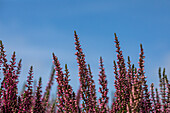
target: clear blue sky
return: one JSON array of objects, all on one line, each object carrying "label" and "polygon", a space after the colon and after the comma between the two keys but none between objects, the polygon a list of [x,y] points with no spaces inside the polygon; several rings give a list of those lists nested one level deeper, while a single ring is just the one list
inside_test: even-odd
[{"label": "clear blue sky", "polygon": [[[146,58],[145,61],[145,69],[147,78],[147,82],[149,86],[153,81],[158,88],[158,67],[166,67],[167,74],[170,75],[170,31],[170,0],[118,0],[77,0],[48,0],[48,2],[44,0],[0,0],[0,38],[3,42],[9,59],[13,51],[16,51],[17,61],[22,57],[22,72],[20,78],[20,83],[19,88],[22,88],[23,81],[25,81],[30,66],[34,65],[34,78],[38,80],[39,77],[42,76],[43,86],[43,91],[49,79],[49,75],[52,63],[52,52],[54,52],[59,59],[63,68],[67,62],[70,72],[71,84],[75,91],[77,91],[79,84],[77,61],[76,61],[73,31],[76,30],[80,38],[83,50],[86,56],[86,60],[91,66],[98,92],[98,85],[99,59],[101,55],[103,57],[106,74],[109,82],[109,98],[111,91],[114,91],[113,60],[116,60],[116,56],[114,40],[114,33],[117,33],[126,62],[129,55],[133,63],[137,66],[139,56],[140,44],[142,42]],[[55,87],[53,87],[53,94],[55,94]]]}]

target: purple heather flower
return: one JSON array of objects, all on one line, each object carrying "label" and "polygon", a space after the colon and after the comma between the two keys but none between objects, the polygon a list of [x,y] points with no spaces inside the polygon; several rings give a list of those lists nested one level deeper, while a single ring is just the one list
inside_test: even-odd
[{"label": "purple heather flower", "polygon": [[33,113],[44,113],[45,112],[45,108],[44,110],[41,99],[42,95],[41,96],[42,90],[41,91],[42,85],[42,81],[40,76],[39,81],[36,93],[35,104],[33,111]]},{"label": "purple heather flower", "polygon": [[109,111],[107,107],[109,97],[107,97],[108,90],[107,87],[107,80],[105,80],[106,78],[105,71],[103,63],[102,57],[100,57],[100,63],[99,61],[100,65],[100,69],[99,67],[100,71],[99,76],[99,83],[101,86],[100,88],[99,86],[99,91],[102,95],[100,96],[103,96],[99,98],[99,105],[100,107],[99,106],[100,110],[99,112],[101,113],[105,113],[109,112]]},{"label": "purple heather flower", "polygon": [[57,78],[56,79],[58,83],[57,89],[58,89],[57,97],[58,99],[57,101],[58,105],[57,103],[58,111],[56,112],[67,112],[71,111],[73,112],[77,112],[76,100],[74,96],[74,93],[71,86],[67,83],[69,82],[68,76],[69,78],[68,72],[69,74],[67,67],[67,65],[65,65],[65,72],[67,73],[63,74],[62,69],[60,66],[59,60],[58,59],[54,54],[53,52],[53,62],[55,66],[56,74]]},{"label": "purple heather flower", "polygon": [[27,77],[27,84],[25,85],[27,89],[24,93],[25,94],[20,95],[22,96],[21,111],[22,112],[31,112],[31,108],[33,103],[32,104],[33,99],[32,84],[33,80],[32,82],[33,74],[33,66],[31,66],[28,74],[29,74]]},{"label": "purple heather flower", "polygon": [[77,58],[77,62],[79,67],[79,75],[80,79],[79,77],[80,85],[81,89],[80,94],[83,101],[82,104],[83,102],[82,107],[82,111],[85,112],[92,112],[95,110],[89,109],[93,107],[91,103],[93,103],[93,101],[94,100],[90,99],[91,92],[90,91],[90,87],[93,87],[91,82],[92,80],[90,79],[93,79],[89,77],[89,73],[87,67],[85,59],[85,55],[82,51],[82,50],[79,39],[78,34],[77,36],[76,31],[74,31],[75,45],[75,47],[77,51],[75,54],[77,56],[76,60]]},{"label": "purple heather flower", "polygon": [[[142,97],[143,104],[141,102],[141,106],[145,107],[143,108],[145,109],[141,109],[147,112],[150,112],[151,108],[151,104],[149,96],[150,96],[149,92],[148,91],[148,85],[146,83],[145,77],[146,78],[144,74],[145,73],[144,70],[144,60],[143,59],[145,58],[142,46],[142,44],[140,44],[141,54],[140,52],[139,63],[138,61],[139,65],[139,70],[138,71],[139,75],[140,79],[139,77],[140,81],[142,81],[142,85],[143,85],[145,86],[140,88],[142,88],[142,93],[141,91],[142,96],[143,97],[144,96],[144,101]],[[145,93],[143,94],[143,91],[145,91]]]}]

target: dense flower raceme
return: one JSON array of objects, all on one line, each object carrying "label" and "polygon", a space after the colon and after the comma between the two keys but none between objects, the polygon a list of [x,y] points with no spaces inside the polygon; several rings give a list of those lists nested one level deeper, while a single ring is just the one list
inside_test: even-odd
[{"label": "dense flower raceme", "polygon": [[[76,94],[69,82],[69,71],[66,63],[64,73],[63,71],[58,58],[53,52],[53,65],[49,81],[45,90],[44,94],[42,94],[42,80],[40,76],[38,83],[39,85],[33,84],[33,66],[31,66],[27,77],[27,81],[24,85],[23,90],[19,96],[18,91],[17,84],[18,86],[18,79],[21,69],[21,61],[20,59],[17,65],[16,60],[16,56],[14,51],[10,61],[7,60],[4,48],[4,46],[0,40],[0,70],[3,75],[1,79],[0,96],[0,112],[5,113],[151,113],[170,113],[170,84],[164,68],[162,73],[160,67],[158,71],[160,83],[160,93],[157,88],[155,88],[153,82],[150,87],[150,92],[148,87],[144,69],[144,53],[142,45],[140,45],[139,64],[138,68],[131,64],[130,57],[128,56],[127,66],[119,43],[118,38],[115,33],[115,43],[117,55],[117,60],[113,62],[113,67],[114,71],[113,76],[115,77],[114,84],[116,91],[113,96],[112,101],[111,107],[108,106],[108,101],[109,97],[107,96],[109,89],[107,89],[107,83],[103,61],[102,57],[100,57],[99,66],[99,86],[98,92],[102,94],[97,100],[95,84],[93,79],[93,75],[91,71],[90,65],[86,63],[85,59],[85,55],[82,50],[78,36],[75,30],[74,34],[76,53],[75,53],[79,69],[78,77],[79,75],[80,86]],[[50,96],[51,89],[55,77],[57,84],[57,97],[51,101]]]}]

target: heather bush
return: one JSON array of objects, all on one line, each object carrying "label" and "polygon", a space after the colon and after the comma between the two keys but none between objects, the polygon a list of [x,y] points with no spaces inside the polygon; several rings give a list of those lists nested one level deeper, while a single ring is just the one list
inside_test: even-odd
[{"label": "heather bush", "polygon": [[[112,98],[112,105],[109,109],[108,104],[109,97],[107,96],[108,94],[107,81],[105,73],[104,63],[102,57],[100,57],[99,64],[99,70],[100,68],[99,77],[99,86],[98,92],[101,93],[101,97],[97,99],[95,86],[91,70],[90,65],[86,63],[85,59],[85,55],[82,50],[79,38],[75,31],[74,33],[76,53],[75,53],[79,69],[79,73],[78,74],[79,78],[80,86],[79,90],[75,93],[72,87],[69,82],[69,70],[66,63],[64,72],[63,71],[58,58],[53,52],[53,65],[49,81],[46,88],[44,93],[42,95],[42,80],[40,76],[37,87],[33,83],[33,66],[31,66],[27,77],[27,81],[24,85],[23,90],[19,96],[17,86],[21,68],[21,59],[16,65],[16,57],[14,52],[9,63],[6,57],[4,46],[0,40],[0,68],[3,75],[3,79],[1,83],[0,92],[0,112],[7,113],[72,113],[135,113],[170,113],[170,86],[169,81],[165,72],[165,67],[162,74],[161,69],[159,67],[160,92],[155,88],[153,83],[148,87],[144,69],[144,51],[141,43],[140,47],[139,64],[138,68],[131,64],[130,57],[128,57],[127,68],[126,63],[119,43],[118,38],[115,33],[115,43],[117,55],[117,60],[113,62],[113,67],[114,71],[113,76],[115,77],[114,84],[116,91],[114,94],[114,98]],[[57,97],[54,102],[50,100],[50,95],[51,89],[55,77],[57,84]]]}]

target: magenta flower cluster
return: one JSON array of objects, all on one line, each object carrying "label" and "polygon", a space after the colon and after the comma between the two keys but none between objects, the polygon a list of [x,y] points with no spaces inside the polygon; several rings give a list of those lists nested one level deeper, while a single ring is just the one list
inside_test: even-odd
[{"label": "magenta flower cluster", "polygon": [[[159,68],[160,92],[155,88],[153,83],[148,87],[144,69],[144,57],[145,59],[143,48],[141,43],[140,48],[140,52],[139,57],[138,68],[131,64],[130,57],[128,57],[127,67],[120,45],[118,38],[115,33],[115,43],[117,55],[117,60],[113,62],[114,64],[113,68],[114,70],[113,76],[115,77],[114,84],[116,90],[112,99],[112,105],[110,108],[108,105],[109,98],[108,95],[109,90],[107,87],[108,84],[106,76],[102,57],[100,57],[99,64],[99,86],[98,92],[101,93],[101,97],[97,100],[95,84],[93,79],[93,75],[91,71],[90,65],[86,63],[85,59],[85,55],[82,50],[78,35],[75,30],[74,34],[76,53],[75,53],[79,69],[79,73],[78,74],[79,78],[80,86],[79,90],[75,93],[72,87],[69,82],[69,71],[66,63],[64,73],[63,71],[58,58],[53,52],[53,65],[50,77],[44,93],[42,95],[42,80],[40,76],[35,92],[35,85],[33,85],[33,66],[31,66],[27,77],[27,81],[20,96],[18,93],[18,89],[17,86],[19,81],[18,80],[19,75],[21,70],[21,59],[16,65],[16,56],[14,52],[9,63],[6,57],[4,46],[0,40],[0,69],[3,74],[0,90],[0,113],[170,113],[170,84],[167,76],[165,73],[165,67],[163,70],[163,75],[161,72],[161,68]],[[55,77],[57,84],[57,89],[56,98],[52,101],[50,97],[51,88]]]}]

